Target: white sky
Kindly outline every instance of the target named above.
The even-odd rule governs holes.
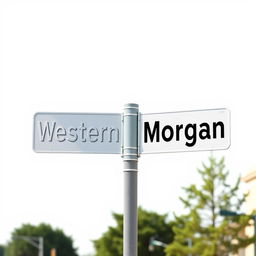
[[[256,67],[256,1],[179,1],[155,3],[110,2],[106,3],[97,2],[63,1],[2,1],[0,6],[1,10],[1,58],[0,128],[0,243],[5,243],[10,237],[11,231],[23,223],[37,224],[43,221],[61,229],[73,237],[80,254],[86,254],[93,250],[90,240],[98,238],[113,223],[111,212],[123,212],[123,184],[122,161],[119,155],[48,154],[37,154],[32,151],[32,130],[33,116],[35,112],[122,112],[123,104],[131,102],[139,103],[141,113],[148,113],[225,107],[230,109],[232,117],[232,144],[230,150],[213,153],[217,156],[224,156],[233,178],[256,168],[255,148],[256,136],[256,105],[255,101]],[[147,209],[163,213],[183,210],[178,200],[182,186],[198,182],[196,168],[209,157],[210,152],[195,152],[152,155],[143,155],[139,162],[139,204]]]

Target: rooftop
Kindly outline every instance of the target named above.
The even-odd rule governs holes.
[[[254,171],[253,171],[249,173],[243,177],[242,176],[242,181],[248,183],[255,179],[256,179],[256,170]]]

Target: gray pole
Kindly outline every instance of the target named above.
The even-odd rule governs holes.
[[[39,248],[38,246],[39,252],[39,256],[43,256],[44,254],[43,250],[44,248],[43,249],[44,245],[44,242],[43,237],[39,237]]]
[[[26,236],[14,236],[15,239],[21,239],[27,242],[38,249],[38,256],[44,256],[44,238],[42,237]]]
[[[124,106],[123,123],[123,131],[122,154],[124,165],[124,216],[123,239],[123,256],[137,256],[137,191],[137,182],[138,160],[139,153],[138,146],[138,111],[139,107],[138,104],[127,104]]]
[[[188,242],[188,246],[191,250],[192,246],[192,239],[190,238],[187,239]],[[192,253],[189,253],[188,256],[192,256]]]

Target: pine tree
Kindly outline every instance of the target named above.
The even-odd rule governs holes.
[[[174,242],[166,248],[166,252],[167,256],[226,256],[230,253],[237,253],[239,249],[244,247],[253,242],[253,238],[249,238],[245,236],[244,231],[245,227],[249,225],[250,220],[250,216],[240,215],[229,217],[224,217],[219,215],[220,209],[227,209],[236,212],[241,212],[241,206],[245,201],[246,195],[239,195],[240,176],[233,186],[227,183],[229,172],[225,169],[224,158],[218,161],[214,158],[210,156],[208,165],[203,163],[203,169],[197,169],[202,179],[202,186],[190,185],[184,189],[186,196],[180,199],[188,213],[181,216],[175,216],[176,223],[173,228],[175,235]]]

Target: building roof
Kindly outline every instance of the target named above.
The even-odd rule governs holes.
[[[251,181],[256,179],[256,171],[253,171],[249,173],[243,177],[242,176],[242,181],[246,182],[247,183],[251,182]]]

